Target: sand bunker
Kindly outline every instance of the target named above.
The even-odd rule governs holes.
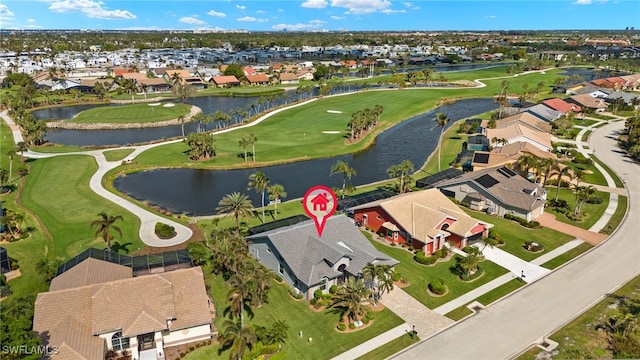
[[[327,113],[340,114],[342,113],[342,111],[332,110],[327,110]]]
[[[176,105],[174,103],[167,103],[162,106],[166,108],[173,107]]]
[[[322,133],[327,134],[338,134],[342,132],[338,131],[322,131]]]
[[[159,106],[162,104],[160,103],[149,103],[148,106]]]

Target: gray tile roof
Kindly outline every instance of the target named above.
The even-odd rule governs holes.
[[[263,239],[267,239],[281,256],[298,280],[309,286],[319,283],[323,277],[333,278],[341,274],[331,267],[343,258],[349,258],[349,264],[346,269],[350,274],[359,274],[367,263],[396,265],[398,261],[376,250],[369,241],[351,221],[346,215],[335,215],[328,219],[327,218],[322,237],[318,236],[314,223],[310,220],[293,225],[260,233],[247,237],[248,241]]]
[[[545,202],[540,197],[547,191],[542,187],[527,180],[518,174],[510,177],[504,175],[503,171],[500,170],[505,167],[494,167],[466,173],[453,179],[444,181],[436,184],[436,188],[440,188],[463,183],[472,182],[492,197],[506,205],[512,207],[529,211],[537,208]],[[481,178],[486,179],[487,175],[498,183],[488,187],[481,184],[482,180],[478,181]],[[537,189],[537,195],[528,195],[533,189]]]
[[[542,104],[538,104],[525,109],[525,111],[530,113],[544,120],[548,121],[552,121],[562,116],[563,114],[562,112],[552,109]]]

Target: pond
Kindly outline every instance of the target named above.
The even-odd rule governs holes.
[[[215,214],[215,208],[222,197],[233,192],[240,192],[249,195],[254,205],[259,206],[261,197],[253,190],[247,190],[248,177],[257,171],[263,171],[272,183],[282,184],[290,199],[302,197],[308,188],[314,185],[324,185],[332,187],[340,187],[342,183],[342,176],[338,174],[330,177],[330,168],[340,159],[347,161],[358,173],[351,179],[355,186],[388,179],[387,168],[408,159],[413,162],[416,168],[421,167],[431,153],[436,149],[441,129],[433,127],[436,113],[445,112],[451,120],[449,126],[458,120],[496,109],[493,99],[465,99],[413,117],[385,131],[377,137],[375,144],[362,152],[329,158],[249,169],[224,170],[162,169],[139,172],[117,178],[113,185],[120,191],[138,200],[145,200],[175,213],[184,213],[190,215],[208,215]],[[422,177],[429,174],[419,173],[416,177]]]

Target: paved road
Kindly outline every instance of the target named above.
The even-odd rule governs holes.
[[[640,273],[640,242],[637,236],[639,227],[634,219],[640,219],[640,183],[634,180],[640,178],[640,166],[631,162],[617,150],[616,142],[617,134],[624,126],[624,122],[616,122],[598,129],[589,137],[590,148],[598,148],[598,157],[626,181],[630,198],[627,219],[609,239],[581,257],[569,263],[536,282],[519,290],[475,315],[391,357],[395,359],[504,359],[516,356],[544,336],[548,336],[600,300],[605,296]]]

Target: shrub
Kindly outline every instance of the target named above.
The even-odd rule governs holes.
[[[431,282],[430,282],[428,286],[430,291],[435,294],[440,295],[446,294],[447,288],[442,279],[436,279]]]
[[[4,297],[8,296],[12,294],[12,289],[8,286],[0,286],[0,297]]]
[[[441,253],[440,257],[442,258],[446,258],[449,254],[449,249],[446,247],[442,247],[444,248],[440,249]]]
[[[373,320],[375,318],[375,314],[373,312],[369,311],[366,313],[364,318],[369,320]]]
[[[435,263],[439,257],[435,256],[431,256],[427,257],[423,251],[419,252],[414,256],[414,260],[421,264],[427,265],[431,265]]]
[[[370,321],[369,319],[365,317],[365,318],[362,319],[362,321],[364,324],[368,324]]]
[[[318,289],[317,288],[314,292],[314,297],[315,299],[319,299],[322,298],[323,295],[322,290]]]
[[[316,305],[317,301],[317,300],[315,297],[309,300],[310,305]]]
[[[346,325],[344,323],[340,323],[337,325],[337,329],[340,331],[344,331],[346,329]]]
[[[357,328],[356,327],[354,323],[350,323],[349,325],[349,329],[353,330],[353,329]]]
[[[463,248],[464,253],[465,252],[471,255],[481,255],[481,252],[479,248],[472,246],[468,246],[468,245]]]
[[[540,226],[539,222],[535,221],[530,222],[523,218],[510,214],[505,214],[504,217],[506,219],[512,220],[517,222],[521,225],[528,228],[539,228]]]
[[[276,274],[275,276],[275,280],[278,282],[282,282],[283,280],[283,279],[280,275]]]
[[[587,201],[588,204],[601,204],[603,203],[603,199],[599,197],[590,197]]]
[[[399,272],[394,272],[392,276],[392,281],[396,282],[398,281],[402,278],[402,274]]]
[[[155,226],[155,233],[158,237],[166,239],[174,237],[176,233],[174,227],[167,224],[161,223],[156,223]]]
[[[329,290],[330,295],[331,294],[334,294],[337,290],[338,289],[337,285],[332,285]]]
[[[438,250],[436,250],[433,255],[439,258],[443,257],[442,254],[442,250],[440,249]]]
[[[460,278],[464,281],[470,281],[477,278],[482,275],[482,274],[484,271],[482,267],[480,266],[478,266],[477,271],[474,273],[470,275],[464,274],[464,273],[460,275]]]
[[[544,248],[545,247],[541,244],[534,242],[530,241],[526,241],[523,246],[527,251],[536,252],[542,251]]]
[[[293,288],[291,286],[288,290],[288,293],[293,297],[296,299],[302,299],[303,297],[304,296],[300,293],[296,292],[297,291]]]

